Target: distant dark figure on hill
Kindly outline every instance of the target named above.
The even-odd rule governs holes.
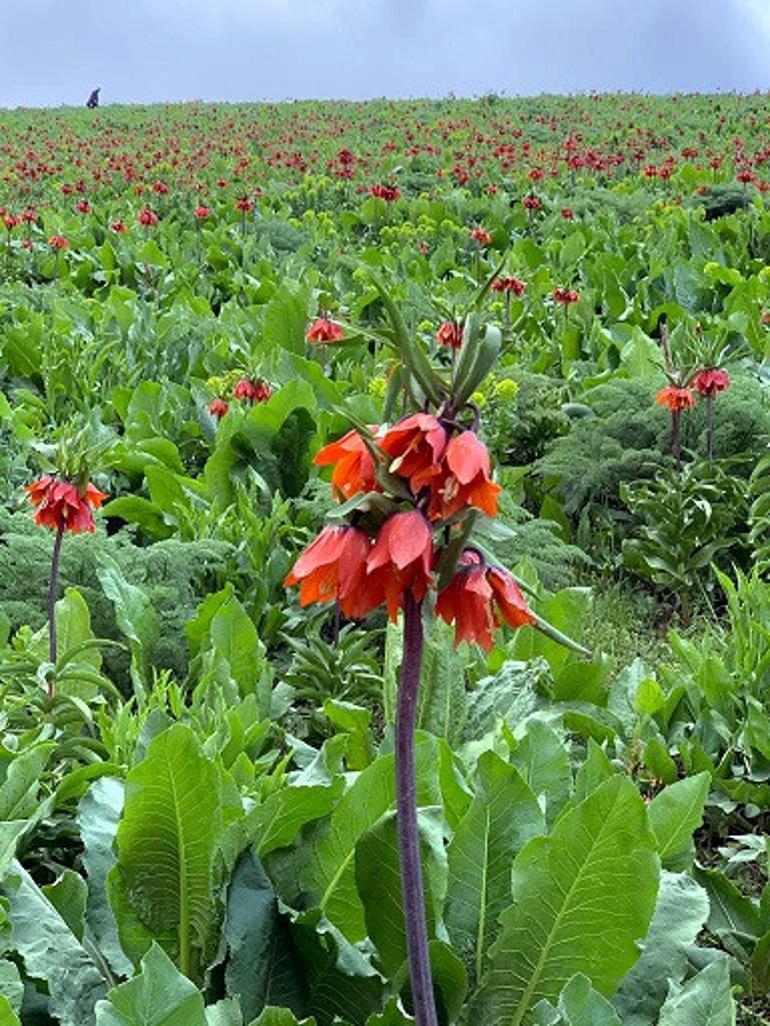
[[[86,104],[87,108],[91,109],[99,107],[99,99],[100,87],[98,87],[92,91],[88,99]]]

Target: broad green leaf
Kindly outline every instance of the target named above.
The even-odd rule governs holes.
[[[17,754],[4,748],[0,749],[0,821],[9,821],[32,817],[38,805],[39,778],[46,766],[53,747],[49,742],[32,746]]]
[[[139,975],[111,990],[105,1000],[100,1001],[96,1008],[96,1026],[207,1026],[203,998],[196,986],[179,971],[163,950],[154,943],[142,960]]]
[[[207,1026],[243,1026],[244,1021],[238,1001],[234,999],[227,998],[218,1002],[214,1005],[207,1006],[205,1010],[206,1020]]]
[[[362,941],[366,936],[364,909],[356,887],[354,862],[357,841],[395,804],[394,760],[392,754],[378,758],[358,776],[354,784],[339,802],[314,843],[305,847],[298,865],[297,893],[304,891],[310,893],[324,915],[352,942]],[[423,805],[436,805],[441,803],[438,774],[436,740],[426,740],[416,745],[416,757],[418,781],[418,804]]]
[[[476,977],[480,980],[484,955],[497,933],[498,917],[511,900],[511,868],[515,855],[532,837],[545,832],[544,816],[535,796],[516,768],[506,763],[493,752],[485,752],[478,761],[476,796],[457,828],[448,849],[449,883],[445,916],[447,928],[454,947],[476,970]]]
[[[481,1021],[510,1026],[531,1022],[531,1008],[541,1000],[555,1001],[564,985],[577,971],[585,974],[600,993],[610,996],[639,955],[637,941],[645,935],[654,908],[659,874],[653,836],[648,828],[644,804],[631,780],[619,775],[607,781],[558,820],[550,836],[532,839],[514,861],[512,880],[513,904],[501,915],[501,933],[489,952],[491,963],[471,1012]]]
[[[225,974],[227,993],[239,999],[244,1018],[248,1020],[269,1004],[300,1006],[303,998],[303,986],[296,963],[296,955],[285,923],[279,916],[274,890],[259,861],[249,850],[239,860],[229,884],[224,934],[229,952]]]
[[[358,892],[364,904],[367,933],[377,949],[380,964],[387,976],[394,976],[405,962],[407,954],[402,892],[400,874],[395,813],[388,813],[363,835],[357,843],[355,858],[355,876]],[[437,917],[440,913],[446,889],[446,856],[444,847],[442,823],[436,815],[429,815],[427,809],[418,812],[418,828],[420,836],[426,912],[429,936],[434,936]]]
[[[300,1020],[288,1009],[276,1007],[268,1007],[254,1020],[248,1026],[316,1026],[316,1020],[313,1018],[307,1018]]]
[[[115,973],[124,976],[132,975],[134,966],[121,947],[115,917],[106,893],[107,877],[116,860],[114,842],[124,803],[124,785],[122,781],[111,777],[103,777],[93,783],[78,805],[77,820],[84,848],[82,859],[88,882],[87,917],[89,928],[97,948]]]
[[[347,941],[341,932],[315,909],[299,913],[291,912],[291,931],[297,950],[298,964],[302,966],[307,985],[306,1010],[322,1023],[331,1022],[336,1015],[356,1026],[363,1026],[367,1016],[382,1007],[384,982],[371,964],[369,956]]]
[[[702,823],[703,811],[711,780],[710,773],[704,772],[669,785],[654,798],[648,807],[650,825],[655,835],[662,864],[670,869],[685,869],[692,846],[692,835]]]
[[[21,1026],[20,1020],[10,1002],[4,994],[0,993],[0,1026]]]
[[[264,665],[264,647],[260,641],[254,624],[235,595],[231,594],[219,607],[210,622],[210,639],[212,647],[225,659],[232,675],[243,695],[253,692]]]
[[[189,727],[177,723],[152,739],[145,758],[130,770],[126,780],[125,807],[116,835],[117,863],[113,869],[140,922],[179,960],[180,969],[186,974],[195,971],[196,954],[206,947],[214,910],[213,876],[216,852],[222,829],[221,785],[219,773],[214,763],[206,758]]]
[[[21,979],[18,968],[15,963],[5,959],[0,959],[0,995],[3,995],[11,1009],[14,1013],[18,1013],[21,1007],[24,990],[24,984]],[[0,1017],[0,1025],[2,1022],[2,1017]]]
[[[3,890],[9,902],[12,933],[9,946],[23,958],[26,971],[30,976],[47,982],[50,994],[50,1013],[64,1026],[93,1026],[95,1004],[107,992],[107,982],[94,961],[32,878],[20,864],[13,863],[11,877]]]
[[[556,1009],[545,1001],[538,1010],[538,1022],[545,1021],[551,1026],[623,1026],[611,1004],[591,986],[591,982],[585,975],[578,973],[570,979],[562,991]]]
[[[269,351],[283,348],[299,355],[303,355],[308,347],[306,336],[310,295],[307,287],[297,282],[284,281],[277,289],[265,308],[262,330],[262,341]]]
[[[63,870],[59,877],[51,884],[42,886],[41,890],[54,907],[78,940],[83,941],[87,892],[87,886],[82,877],[71,869],[67,868]]]
[[[544,800],[547,821],[551,823],[569,797],[572,782],[568,750],[557,733],[540,720],[531,720],[527,725],[526,733],[512,753],[511,762],[516,766],[534,794]]]
[[[687,948],[694,943],[708,915],[709,904],[707,894],[689,875],[663,871],[655,911],[643,947],[642,955],[624,979],[612,1003],[622,1018],[623,1026],[650,1026],[656,1019],[667,993],[670,982],[680,983],[688,968]]]
[[[593,739],[589,738],[587,748],[586,758],[581,764],[575,776],[575,785],[574,800],[579,803],[583,800],[606,780],[610,778],[615,771],[609,759],[604,751]]]
[[[103,555],[97,574],[105,594],[113,603],[118,627],[128,640],[131,648],[134,685],[139,690],[143,681],[150,679],[152,655],[160,633],[158,617],[145,592],[137,586],[128,582],[115,561]]]
[[[724,957],[715,961],[682,985],[673,984],[658,1019],[658,1026],[684,1026],[691,1023],[700,1026],[735,1026],[736,1016],[731,990],[728,959]]]

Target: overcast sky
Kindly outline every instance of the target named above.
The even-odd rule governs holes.
[[[600,90],[691,91],[770,89],[770,0],[447,0],[0,0],[0,106],[81,104],[95,85],[102,86],[102,103],[186,100],[245,100],[334,97],[478,95],[491,90],[511,94]]]

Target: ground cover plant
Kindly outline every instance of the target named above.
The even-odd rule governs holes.
[[[767,849],[770,784],[769,392],[765,363],[770,329],[770,99],[757,95],[651,97],[632,95],[394,102],[171,106],[0,112],[0,1025],[15,1026],[688,1026],[770,1022],[770,896]]]

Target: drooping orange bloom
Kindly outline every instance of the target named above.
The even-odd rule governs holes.
[[[371,543],[365,532],[352,526],[327,525],[299,557],[284,582],[285,586],[300,584],[300,605],[305,606],[314,602],[338,601],[342,611],[347,617],[362,618],[382,601],[382,592],[377,593],[367,579],[367,558],[371,550]]]
[[[461,348],[463,340],[463,325],[456,321],[445,321],[439,327],[436,334],[436,340],[437,344],[454,349]]]
[[[730,377],[724,369],[708,368],[699,372],[693,383],[698,392],[705,397],[712,397],[725,390],[730,386]]]
[[[471,238],[481,247],[485,247],[490,245],[492,241],[492,236],[485,228],[477,227],[470,232]]]
[[[69,240],[63,235],[52,235],[49,239],[49,245],[54,249],[63,250],[69,248]]]
[[[494,603],[497,611],[502,618],[510,627],[515,628],[536,623],[536,618],[529,609],[521,590],[511,574],[505,569],[498,567],[489,567],[487,571],[487,579],[491,586],[494,594]]]
[[[436,614],[449,623],[455,624],[455,643],[476,641],[486,652],[493,646],[493,632],[503,620],[514,628],[536,623],[516,582],[505,569],[486,566],[478,553],[472,550],[464,550],[458,562],[458,567],[450,583],[439,595],[436,604]]]
[[[416,602],[421,602],[427,592],[433,558],[433,543],[431,530],[424,516],[417,510],[395,513],[388,518],[382,526],[367,558],[367,574],[366,591],[370,601],[380,595],[384,596],[390,618],[394,623],[398,612],[402,608],[405,594],[409,591]]]
[[[124,221],[119,219],[120,220],[115,220],[110,223],[110,229],[115,232],[119,234],[123,234],[127,231],[127,227]]]
[[[219,422],[229,411],[229,404],[221,398],[214,398],[209,404],[209,411]]]
[[[369,449],[359,432],[351,430],[340,439],[325,446],[314,456],[314,464],[322,466],[334,466],[331,481],[335,491],[346,499],[362,492],[368,492],[376,489],[375,462]]]
[[[211,216],[212,212],[211,208],[203,205],[200,205],[195,208],[194,213],[195,218],[200,221],[205,220]]]
[[[447,434],[445,428],[433,414],[417,413],[403,419],[387,430],[378,442],[379,448],[390,457],[389,471],[409,480],[410,486],[415,495],[439,472],[439,464],[447,445]]]
[[[486,570],[477,554],[466,549],[458,562],[458,567],[450,583],[439,595],[435,607],[435,613],[449,624],[455,623],[455,646],[462,641],[469,643],[476,641],[487,652],[493,647],[492,633],[496,626],[492,605],[493,590],[486,578]]]
[[[467,430],[450,440],[446,448],[439,474],[431,482],[431,499],[429,507],[429,515],[432,520],[443,519],[467,506],[471,506],[493,517],[497,515],[497,501],[501,488],[491,480],[491,467],[487,448],[473,431]]]
[[[96,488],[91,482],[87,483],[82,493],[74,483],[56,478],[50,475],[45,475],[33,484],[25,486],[31,504],[36,507],[35,522],[42,526],[73,533],[93,532],[95,528],[92,510],[99,508],[108,496]]]
[[[247,196],[244,196],[237,199],[235,205],[236,209],[245,214],[252,211],[254,205],[251,199]]]
[[[341,326],[335,322],[327,318],[322,317],[316,319],[310,326],[306,335],[307,340],[316,344],[326,344],[339,341],[344,338],[344,332]]]
[[[655,398],[657,403],[673,412],[680,411],[694,406],[695,402],[695,397],[691,390],[687,388],[675,386],[666,386],[657,392]]]

